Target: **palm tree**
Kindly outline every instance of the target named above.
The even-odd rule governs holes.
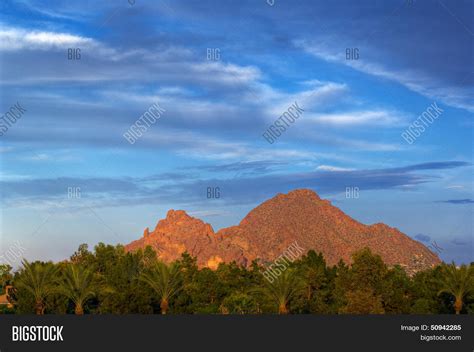
[[[161,314],[166,314],[169,308],[170,299],[181,289],[182,283],[179,265],[176,263],[169,265],[159,261],[148,271],[142,274],[140,278],[143,282],[147,283],[157,294],[160,301]]]
[[[463,305],[463,300],[469,293],[474,292],[474,271],[472,266],[470,267],[463,265],[457,268],[453,261],[452,265],[443,265],[442,270],[443,275],[441,280],[442,284],[442,287],[438,294],[445,293],[452,295],[455,299],[454,305],[455,313],[460,315]]]
[[[93,277],[93,273],[82,266],[77,264],[67,264],[63,274],[62,279],[59,283],[58,292],[70,299],[75,304],[75,315],[84,315],[84,303],[91,297],[95,295],[92,285]]]
[[[303,280],[299,277],[295,271],[291,269],[287,269],[273,281],[264,280],[264,286],[253,290],[262,294],[278,305],[278,314],[289,314],[288,304],[291,299],[300,292],[304,291],[305,287]]]
[[[30,263],[26,260],[22,260],[23,267],[18,277],[15,281],[14,284],[17,288],[26,290],[28,292],[33,296],[35,304],[34,308],[37,315],[43,315],[45,308],[45,298],[55,291],[56,275],[58,269],[53,263],[42,263],[38,262]]]

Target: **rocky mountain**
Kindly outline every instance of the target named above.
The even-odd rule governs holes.
[[[311,249],[323,253],[329,266],[335,264],[341,259],[350,264],[352,253],[365,247],[380,255],[388,265],[400,264],[410,273],[426,268],[441,262],[438,257],[422,244],[410,238],[398,230],[381,223],[370,225],[365,225],[351,218],[329,202],[320,198],[314,191],[303,189],[283,194],[279,194],[250,211],[239,225],[225,228],[215,233],[211,225],[190,216],[183,210],[170,210],[167,214],[166,219],[160,220],[153,232],[146,229],[143,237],[127,245],[126,250],[132,251],[150,245],[156,250],[160,258],[167,262],[177,259],[186,251],[197,258],[199,266],[205,266],[215,269],[220,262],[234,261],[243,265],[248,265],[255,259],[259,259],[263,262],[273,261],[291,245],[295,243],[306,252]]]

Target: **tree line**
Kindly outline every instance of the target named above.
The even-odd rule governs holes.
[[[445,263],[409,276],[400,266],[388,267],[379,256],[366,249],[354,253],[352,264],[348,265],[341,261],[336,266],[328,266],[322,254],[311,251],[296,260],[271,281],[262,275],[266,267],[256,260],[247,268],[234,263],[221,263],[216,270],[198,267],[196,259],[185,252],[180,259],[168,264],[161,262],[151,247],[133,252],[126,252],[121,245],[113,246],[100,243],[91,252],[84,243],[67,261],[56,263],[24,260],[21,267],[13,273],[10,265],[0,265],[0,283],[2,291],[9,285],[9,299],[14,307],[0,307],[0,313],[32,314],[266,314],[270,313],[289,314],[474,314],[474,264],[457,266]]]

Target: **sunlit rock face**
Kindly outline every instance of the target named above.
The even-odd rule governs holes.
[[[312,190],[301,189],[284,194],[279,194],[250,211],[239,225],[225,228],[215,233],[211,225],[188,215],[184,210],[170,210],[165,219],[160,220],[153,231],[145,230],[143,237],[127,245],[125,249],[132,251],[149,245],[155,249],[162,260],[168,262],[179,259],[185,251],[197,258],[199,266],[216,269],[219,263],[235,261],[242,265],[248,265],[257,258],[263,263],[273,261],[295,242],[303,249],[303,254],[312,249],[323,254],[328,264],[333,265],[342,259],[345,263],[350,263],[352,253],[365,247],[380,255],[388,265],[399,264],[411,273],[428,268],[440,262],[439,258],[421,243],[410,238],[398,230],[381,223],[370,225],[365,225],[353,219],[334,206],[327,200],[323,200]]]

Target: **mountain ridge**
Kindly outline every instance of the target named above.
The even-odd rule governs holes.
[[[248,266],[253,260],[258,259],[264,262],[271,262],[284,252],[286,248],[296,241],[306,251],[312,250],[323,253],[328,265],[334,265],[341,260],[350,264],[352,254],[356,251],[367,247],[381,256],[388,265],[402,265],[410,274],[442,262],[437,256],[421,243],[412,239],[397,229],[382,223],[365,225],[352,218],[326,200],[320,198],[315,191],[307,189],[297,189],[285,194],[279,193],[272,198],[265,201],[253,209],[236,225],[221,229],[215,232],[211,225],[189,215],[183,210],[169,210],[165,219],[160,220],[153,231],[146,228],[142,237],[125,246],[127,251],[132,251],[149,245],[155,249],[159,257],[166,262],[178,259],[186,251],[197,258],[198,265],[216,269],[219,263],[235,261],[241,265]]]

